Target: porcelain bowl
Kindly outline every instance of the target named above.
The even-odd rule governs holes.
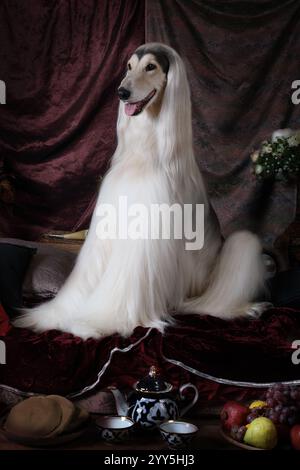
[[[184,421],[176,420],[168,420],[161,424],[159,427],[161,435],[169,447],[174,449],[179,448],[184,448],[188,447],[193,439],[194,439],[198,432],[198,427],[195,425]]]
[[[108,442],[121,442],[129,439],[134,426],[134,422],[129,417],[121,416],[102,416],[97,418],[95,422],[98,434],[100,438]]]

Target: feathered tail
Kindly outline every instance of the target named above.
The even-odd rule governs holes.
[[[262,257],[262,248],[258,238],[250,232],[246,231],[232,233],[225,242],[223,246],[218,260],[212,273],[208,287],[203,296],[185,302],[183,306],[183,311],[194,313],[209,314],[213,316],[228,319],[233,319],[241,316],[245,316],[251,307],[251,303],[255,301],[264,291],[265,269]]]

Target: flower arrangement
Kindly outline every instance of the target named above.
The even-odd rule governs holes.
[[[290,131],[278,131],[273,134],[273,139],[269,141],[264,141],[260,149],[252,153],[251,158],[254,166],[253,171],[256,176],[261,179],[267,179],[272,178],[278,180],[282,180],[286,181],[290,179],[299,177],[300,171],[300,131],[296,132]]]

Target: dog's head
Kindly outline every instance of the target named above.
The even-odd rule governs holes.
[[[152,129],[155,129],[157,140],[157,156],[165,166],[168,162],[175,161],[177,166],[181,155],[186,157],[181,161],[194,163],[194,158],[192,142],[192,124],[190,90],[184,62],[175,50],[167,45],[159,43],[148,43],[136,49],[128,61],[126,75],[120,85],[118,91],[120,102],[117,125],[118,141],[121,142],[125,135],[128,128],[134,130],[130,117],[140,115],[142,125],[138,127],[140,131],[146,130],[146,141],[148,136],[147,125],[150,119],[143,119],[145,112],[151,119]]]
[[[135,116],[139,114],[144,110],[160,100],[166,83],[170,64],[170,59],[164,47],[158,44],[150,44],[139,47],[130,58],[127,64],[127,72],[118,89],[118,96],[125,104],[125,111],[128,116]]]

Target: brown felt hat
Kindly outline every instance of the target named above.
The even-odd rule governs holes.
[[[86,422],[89,417],[89,413],[85,410],[81,408],[77,407],[75,409],[75,413],[74,413],[72,418],[68,425],[68,427],[67,431],[70,432],[74,431],[81,427],[82,424]]]
[[[62,434],[74,431],[80,427],[87,419],[90,414],[74,406],[72,402],[62,396],[54,395],[45,396],[32,397],[14,406],[10,411],[5,423],[5,430],[18,436],[22,436],[28,438],[53,438]]]
[[[47,436],[55,436],[67,431],[68,431],[69,424],[71,423],[73,417],[76,413],[76,409],[72,402],[65,398],[61,396],[57,395],[50,395],[46,397],[59,405],[61,409],[61,420],[57,427]]]
[[[60,406],[56,401],[43,397],[32,397],[19,403],[12,408],[7,418],[5,425],[6,430],[12,433],[26,437],[40,438],[48,436],[51,433],[60,425],[62,418],[62,411]]]

